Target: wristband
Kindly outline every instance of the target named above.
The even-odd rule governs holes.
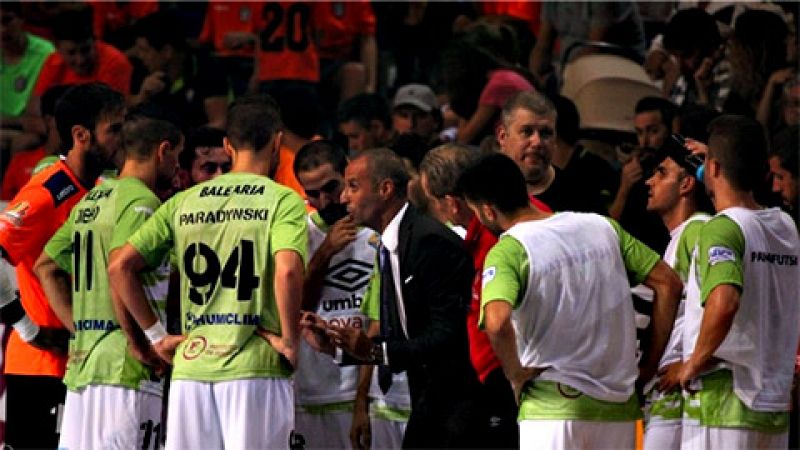
[[[163,324],[158,320],[151,326],[143,331],[145,335],[151,344],[155,344],[161,341],[167,336],[167,332]]]
[[[14,329],[17,331],[23,341],[27,343],[31,342],[36,336],[39,332],[39,326],[35,323],[26,315],[20,319],[13,324]]]

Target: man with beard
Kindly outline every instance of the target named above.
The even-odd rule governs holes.
[[[17,267],[19,297],[9,296],[7,288],[1,290],[7,293],[0,299],[0,314],[4,323],[13,325],[15,330],[7,345],[5,370],[8,389],[7,406],[6,444],[15,448],[40,447],[56,448],[58,441],[58,415],[65,393],[62,381],[66,359],[64,354],[68,333],[50,306],[40,283],[33,271],[33,267],[45,244],[67,218],[72,208],[93,186],[101,172],[114,160],[119,148],[119,137],[124,111],[124,98],[103,84],[94,83],[77,86],[66,92],[56,107],[55,114],[58,131],[63,143],[71,147],[65,158],[39,173],[28,182],[0,215],[0,251],[6,260]]]
[[[169,191],[176,171],[183,138],[181,132],[174,124],[149,111],[139,110],[127,116],[122,129],[122,142],[126,157],[119,178],[106,180],[91,190],[73,209],[67,221],[48,242],[34,268],[56,314],[75,336],[70,341],[69,358],[64,382],[68,389],[64,411],[59,448],[70,449],[103,447],[113,445],[131,448],[149,448],[152,442],[160,442],[162,393],[162,384],[154,371],[162,366],[141,332],[125,314],[110,288],[107,275],[109,257],[151,216],[161,203],[155,192]],[[169,262],[165,259],[160,266],[139,274],[152,306],[163,322],[169,276]]]
[[[551,163],[555,147],[557,113],[555,108],[547,98],[535,91],[524,91],[515,95],[508,100],[502,110],[502,124],[498,127],[497,138],[503,154],[511,158],[519,167],[524,175],[529,196],[541,210],[541,205],[537,200],[555,211],[573,211],[605,213],[599,192],[591,192],[581,188],[582,182],[573,178]]]

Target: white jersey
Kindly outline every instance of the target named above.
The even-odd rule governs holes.
[[[564,212],[543,220],[519,223],[505,232],[520,242],[525,249],[530,263],[526,291],[511,317],[517,338],[517,349],[523,366],[549,368],[540,375],[540,379],[567,384],[596,399],[613,402],[627,402],[633,392],[637,374],[634,314],[626,268],[620,249],[620,237],[607,219],[597,215]]]
[[[317,313],[325,320],[338,325],[365,328],[367,320],[361,309],[361,303],[375,263],[376,254],[375,247],[369,243],[377,238],[377,233],[368,228],[361,228],[358,233],[355,240],[334,256],[330,261],[322,289]],[[316,405],[352,401],[355,397],[359,366],[340,367],[330,356],[315,351],[301,339],[298,358],[298,365],[295,375],[295,384],[296,403],[300,405]],[[311,214],[309,218],[309,255],[313,255],[318,249],[327,235],[327,231],[320,226],[318,214]]]
[[[686,291],[685,285],[687,281],[682,274],[681,276],[684,287],[683,292],[679,303],[673,328],[669,340],[659,364],[659,369],[671,364],[682,360],[683,354],[682,341]],[[672,230],[670,232],[671,239],[666,248],[663,259],[671,268],[676,268],[678,256],[677,253],[678,247],[685,229],[690,223],[697,221],[705,222],[711,217],[705,213],[693,215]]]
[[[795,225],[787,214],[778,209],[752,210],[736,207],[719,212],[734,221],[744,236],[744,251],[741,263],[743,270],[743,286],[739,306],[730,331],[713,356],[724,361],[718,366],[732,369],[735,395],[750,408],[757,411],[786,411],[789,405],[795,353],[800,335],[800,273],[800,242]],[[684,340],[684,361],[689,359],[695,347],[703,316],[703,308],[700,288],[702,281],[697,278],[697,248],[690,269],[690,278],[687,288]],[[714,258],[735,261],[735,255],[712,246],[708,253]]]

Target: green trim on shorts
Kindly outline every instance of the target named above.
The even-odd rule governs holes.
[[[685,400],[685,408],[684,417],[696,420],[703,426],[724,428],[728,427],[745,428],[767,433],[782,433],[787,431],[789,426],[789,411],[777,412],[763,412],[750,409],[742,402],[734,392],[732,371],[723,368],[701,377],[702,389],[694,394],[688,394]]]
[[[591,397],[574,388],[562,383],[542,380],[538,380],[528,384],[524,390],[517,421],[542,419],[547,420],[581,420],[610,422],[633,421],[643,418],[635,392],[626,402],[619,403],[600,400]]]
[[[352,413],[354,410],[354,401],[346,401],[344,402],[340,402],[315,405],[296,405],[297,409],[308,414],[319,415],[341,412],[348,412]]]
[[[411,412],[410,410],[395,408],[388,405],[385,402],[375,401],[370,402],[370,416],[374,418],[379,419],[396,422],[408,422]]]
[[[681,391],[673,391],[665,394],[660,392],[654,388],[648,396],[648,404],[646,407],[646,418],[658,418],[662,420],[681,420],[683,415],[683,408],[684,400]]]

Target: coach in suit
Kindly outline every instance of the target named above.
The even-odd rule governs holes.
[[[466,321],[474,273],[471,261],[457,235],[435,220],[417,211],[407,201],[406,193],[409,177],[402,160],[390,150],[378,149],[362,153],[347,165],[342,199],[355,222],[381,231],[381,239],[379,268],[381,272],[380,335],[372,340],[360,329],[330,326],[329,333],[336,344],[363,363],[377,364],[381,389],[388,389],[392,372],[406,371],[410,390],[412,410],[403,443],[404,448],[467,447],[475,445],[472,435],[478,422],[475,401],[478,378],[469,360]]]

